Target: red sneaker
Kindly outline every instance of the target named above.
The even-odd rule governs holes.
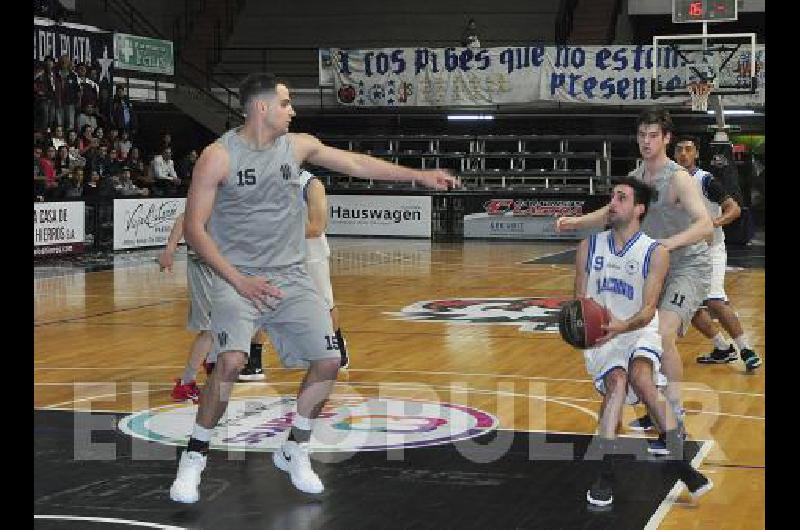
[[[176,378],[174,387],[172,390],[171,395],[174,400],[180,402],[190,400],[194,403],[197,404],[199,400],[200,392],[194,380],[186,384],[181,384],[181,378]]]

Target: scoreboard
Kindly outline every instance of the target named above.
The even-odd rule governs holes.
[[[673,23],[712,22],[734,21],[738,19],[737,0],[672,0]]]

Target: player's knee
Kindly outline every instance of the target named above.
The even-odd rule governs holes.
[[[610,394],[615,394],[626,390],[628,379],[624,370],[617,368],[608,373],[605,377],[605,381],[607,389]]]
[[[339,357],[334,359],[324,359],[311,362],[311,368],[315,371],[317,375],[325,379],[336,379],[340,366],[340,361]]]
[[[225,352],[219,356],[214,370],[217,371],[223,380],[235,380],[246,364],[246,357],[244,353],[240,352]]]
[[[652,381],[652,366],[649,360],[641,358],[638,358],[633,360],[630,367],[629,378],[631,384],[637,392],[645,386],[648,381]]]
[[[709,310],[718,315],[720,311],[725,308],[726,303],[722,300],[708,300],[707,303]]]

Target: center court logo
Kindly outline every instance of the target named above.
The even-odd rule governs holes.
[[[518,325],[522,331],[547,332],[558,333],[558,315],[562,304],[567,301],[569,297],[527,297],[525,298],[464,298],[421,301],[405,307],[398,312],[386,313],[400,319],[422,321],[439,321],[452,323],[502,325]]]
[[[495,416],[468,406],[428,401],[370,398],[359,396],[344,396],[329,400],[315,425],[311,445],[311,451],[365,451],[420,447],[445,444],[482,435],[495,429],[498,423]],[[261,396],[231,399],[226,415],[215,429],[211,444],[211,449],[241,451],[273,451],[279,448],[290,429],[295,409],[295,398],[283,396]],[[195,422],[196,405],[182,404],[164,406],[138,412],[120,420],[119,427],[121,431],[131,436],[168,445],[184,446]]]

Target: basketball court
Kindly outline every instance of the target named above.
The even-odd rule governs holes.
[[[536,528],[759,528],[764,519],[764,368],[747,376],[742,364],[699,366],[693,358],[710,347],[694,330],[679,343],[687,380],[685,396],[694,463],[716,483],[695,507],[664,466],[651,460],[636,432],[622,433],[632,456],[620,473],[618,499],[610,511],[590,511],[584,498],[598,465],[586,451],[595,427],[600,400],[585,372],[582,354],[563,343],[553,325],[553,300],[571,296],[574,243],[488,242],[440,243],[416,240],[331,238],[333,284],[352,358],[350,371],[342,372],[326,412],[327,444],[312,460],[327,488],[321,499],[300,494],[271,462],[269,452],[287,426],[279,420],[290,407],[302,372],[279,368],[273,349],[264,355],[267,379],[259,383],[238,383],[227,419],[212,443],[212,455],[201,486],[202,502],[188,507],[169,502],[168,492],[194,413],[194,405],[173,403],[169,394],[175,377],[180,374],[192,336],[184,327],[187,308],[185,254],[181,251],[173,274],[160,273],[153,250],[111,255],[82,265],[74,260],[37,266],[35,281],[35,419],[36,427],[35,510],[38,528],[90,528],[90,521],[112,526],[116,520],[145,522],[156,528],[374,528],[388,525],[415,528],[473,526]],[[763,246],[732,249],[726,287],[757,350],[764,356]],[[625,422],[641,412],[626,406]]]

